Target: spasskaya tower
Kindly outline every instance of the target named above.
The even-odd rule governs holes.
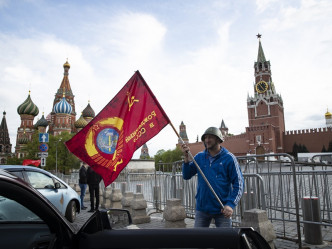
[[[254,96],[252,97],[248,96],[247,103],[249,127],[246,128],[248,136],[249,153],[256,154],[280,153],[284,152],[283,137],[285,130],[284,112],[283,101],[280,95],[276,91],[272,78],[270,61],[266,60],[260,39],[262,35],[258,34],[259,43],[257,60],[254,64],[254,75],[255,79],[254,86]]]

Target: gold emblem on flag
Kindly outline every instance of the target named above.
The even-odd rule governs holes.
[[[112,117],[103,119],[95,123],[89,130],[86,135],[85,148],[87,153],[94,162],[106,168],[113,168],[113,172],[117,170],[117,166],[123,162],[121,154],[124,146],[123,141],[124,134],[123,133],[123,119],[116,117]]]
[[[139,102],[139,100],[134,98],[136,97],[135,96],[131,96],[131,93],[129,92],[127,92],[127,99],[129,107],[129,112],[131,108],[135,102]]]

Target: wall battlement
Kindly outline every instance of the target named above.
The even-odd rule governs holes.
[[[271,125],[262,125],[258,126],[254,126],[245,128],[248,130],[246,131],[250,131],[252,132],[257,131],[268,130],[270,126]],[[272,127],[274,127],[273,124]]]
[[[295,130],[285,131],[285,134],[283,135],[293,135],[306,134],[321,133],[325,133],[332,132],[332,128],[326,127],[322,127],[324,128],[315,128],[309,129]]]

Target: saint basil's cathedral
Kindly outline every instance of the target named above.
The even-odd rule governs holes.
[[[78,120],[76,120],[76,116],[74,96],[69,81],[69,73],[70,65],[67,60],[63,66],[64,70],[64,76],[59,88],[55,95],[52,112],[45,118],[44,113],[42,116],[34,125],[33,120],[39,113],[39,109],[33,102],[30,95],[30,91],[27,99],[22,104],[18,106],[17,111],[21,119],[21,124],[18,128],[15,150],[15,156],[21,159],[25,155],[24,149],[27,143],[32,140],[32,135],[36,129],[40,133],[47,133],[57,136],[63,132],[72,133],[76,133],[95,117],[95,113],[89,103],[83,111],[82,114]],[[48,132],[46,130],[48,125]]]
[[[28,142],[32,140],[33,135],[36,130],[40,133],[48,133],[55,136],[59,135],[64,132],[71,133],[76,133],[86,126],[95,116],[95,113],[89,103],[83,111],[79,119],[76,121],[76,114],[74,97],[69,80],[69,73],[70,65],[67,60],[63,66],[64,70],[64,74],[63,79],[55,95],[52,112],[45,117],[43,112],[42,117],[34,124],[34,118],[39,114],[39,110],[36,104],[31,100],[30,91],[26,100],[22,104],[18,106],[17,111],[21,119],[21,123],[17,130],[17,134],[15,150],[15,157],[22,158],[25,156],[25,148]],[[10,143],[7,125],[5,117],[6,113],[4,111],[0,129],[0,164],[6,164],[7,159],[11,154],[12,145]],[[149,157],[146,145],[142,147],[142,154],[144,158]]]

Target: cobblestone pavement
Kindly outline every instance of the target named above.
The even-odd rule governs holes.
[[[150,223],[141,224],[135,225],[133,224],[128,227],[131,229],[152,229],[165,228],[165,222],[162,217],[162,213],[156,213],[152,210],[146,209],[151,219]],[[310,245],[303,242],[304,238],[302,234],[302,249],[315,249],[317,248],[332,249],[332,227],[327,228],[322,228],[323,239],[324,241],[323,245]],[[275,249],[292,249],[299,248],[299,245],[295,242],[288,240],[277,238],[275,241]],[[92,214],[88,212],[89,208],[85,210],[82,210],[80,214],[78,214],[75,222],[73,226],[81,227],[88,219]],[[295,225],[293,226],[288,226],[287,231],[289,231],[286,237],[291,237],[296,238],[297,230]],[[278,234],[278,227],[280,228],[279,230],[282,231],[281,226],[282,225],[277,223],[273,223],[277,236],[284,237],[283,234]],[[187,228],[192,228],[194,223],[194,219],[186,219],[185,222]],[[87,203],[84,205],[88,207],[91,206]]]

